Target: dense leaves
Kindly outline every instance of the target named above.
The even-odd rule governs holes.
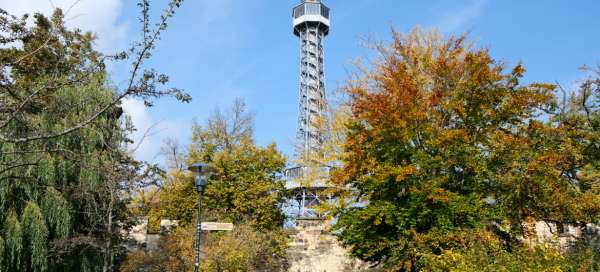
[[[471,240],[479,240],[482,245],[501,244],[501,250],[510,251],[521,246],[519,239],[524,236],[523,222],[544,221],[577,224],[598,220],[600,193],[597,188],[598,180],[597,153],[589,152],[598,145],[598,133],[591,122],[586,122],[580,110],[564,105],[562,113],[556,102],[555,85],[537,83],[521,84],[525,69],[520,64],[507,71],[504,65],[492,59],[487,50],[471,47],[463,37],[442,39],[436,33],[417,31],[407,35],[394,32],[391,46],[379,45],[380,58],[358,80],[349,82],[346,88],[352,110],[344,156],[344,167],[334,175],[333,182],[353,188],[362,204],[339,209],[336,227],[342,242],[351,248],[353,255],[375,263],[381,262],[390,270],[416,270],[426,268],[430,260],[455,252],[469,254]]]
[[[286,250],[287,234],[281,231],[263,232],[258,232],[248,225],[237,225],[233,232],[221,233],[213,232],[208,235],[203,236],[202,258],[200,271],[287,271]],[[177,229],[169,235],[162,236],[159,250],[149,253],[145,253],[140,251],[130,254],[127,260],[121,267],[121,271],[126,272],[149,271],[164,271],[168,272],[193,271],[194,249],[194,240],[190,238],[190,233],[194,232],[194,226],[187,226]]]
[[[166,22],[182,2],[173,0],[168,6],[155,29],[145,28],[144,41],[133,45],[129,52],[109,57],[93,49],[94,37],[91,33],[67,29],[64,24],[65,14],[58,8],[50,18],[36,13],[32,19],[27,15],[18,18],[0,9],[0,104],[0,210],[0,232],[2,237],[0,263],[0,271],[112,271],[122,252],[122,230],[131,224],[125,205],[131,190],[150,174],[152,168],[131,158],[126,149],[130,141],[127,136],[133,129],[119,105],[126,96],[147,99],[170,95],[182,101],[189,101],[190,97],[178,89],[164,88],[168,78],[151,70],[144,71],[144,61],[150,57],[149,53],[166,27]],[[120,91],[109,85],[105,68],[106,60],[132,60],[132,69],[126,89]],[[148,9],[142,11],[142,22],[149,23]],[[140,1],[141,5],[147,8],[150,1]]]
[[[285,166],[285,159],[277,150],[274,144],[264,147],[257,146],[254,142],[252,133],[253,127],[252,116],[245,112],[243,101],[236,101],[230,112],[226,113],[216,111],[208,121],[205,128],[197,124],[194,128],[193,141],[190,148],[187,160],[191,163],[202,162],[211,164],[214,169],[203,196],[203,204],[207,213],[208,219],[221,220],[237,223],[245,222],[259,229],[277,229],[283,225],[284,215],[280,208],[284,201],[284,183],[281,174]],[[176,219],[188,223],[195,217],[197,198],[193,177],[184,175],[178,171],[174,171],[173,175],[163,188],[160,197],[160,205],[161,215],[166,218]]]
[[[0,142],[1,162],[0,202],[4,211],[0,216],[5,223],[2,228],[8,237],[3,266],[9,270],[43,271],[67,266],[48,263],[48,254],[63,257],[68,255],[68,247],[78,247],[69,242],[69,233],[75,236],[103,229],[103,209],[99,207],[104,199],[99,188],[107,177],[101,173],[110,162],[109,156],[119,156],[119,151],[113,152],[111,148],[118,150],[122,142],[118,108],[114,107],[86,128],[61,137],[39,141],[13,142],[8,140]],[[35,26],[18,33],[22,35],[23,46],[3,48],[0,52],[6,62],[4,63],[2,104],[8,113],[2,117],[1,132],[8,137],[17,139],[34,135],[41,135],[64,129],[95,111],[97,106],[111,101],[113,92],[103,84],[104,73],[99,54],[91,49],[92,35],[69,31],[62,27],[62,13],[57,11],[51,21],[39,14],[35,16]],[[14,104],[18,104],[17,111],[9,111]]]
[[[192,142],[185,156],[189,164],[200,162],[212,165],[212,174],[204,191],[202,202],[202,221],[233,222],[234,228],[233,232],[203,234],[202,271],[285,271],[287,266],[286,255],[288,233],[282,230],[285,217],[282,210],[285,196],[284,181],[281,174],[285,166],[285,159],[279,152],[274,143],[262,148],[256,145],[253,138],[253,116],[246,112],[244,103],[237,99],[230,110],[224,112],[216,109],[203,126],[197,125],[193,128]],[[147,253],[135,252],[129,254],[127,262],[122,267],[124,271],[137,271],[144,269],[167,271],[191,270],[193,265],[193,240],[196,221],[198,197],[192,174],[181,171],[178,163],[172,162],[174,167],[158,191],[142,194],[131,208],[142,215],[148,215],[152,230],[157,231],[161,219],[178,220],[180,227],[171,233],[164,235],[156,252]],[[179,160],[178,148],[170,144],[167,153],[172,160]],[[158,195],[154,201],[149,197],[153,195]],[[139,209],[143,206],[148,209]]]

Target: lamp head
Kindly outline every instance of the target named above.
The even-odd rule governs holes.
[[[212,167],[207,164],[203,163],[197,163],[189,166],[188,169],[194,173],[195,173],[196,178],[196,182],[195,182],[198,192],[202,192],[204,188],[206,185],[208,177],[212,174]]]
[[[200,175],[208,170],[209,166],[208,164],[202,163],[197,163],[189,166],[188,165],[188,170],[192,171],[193,172],[198,175]]]

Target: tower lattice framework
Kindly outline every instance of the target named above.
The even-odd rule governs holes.
[[[324,70],[324,39],[329,33],[330,22],[329,17],[330,9],[318,0],[304,0],[293,9],[293,32],[299,38],[300,46],[300,73],[299,96],[299,109],[296,142],[296,159],[301,163],[295,167],[288,169],[285,174],[290,180],[307,179],[307,172],[328,174],[328,169],[312,169],[321,167],[307,164],[319,153],[324,141],[324,130],[323,123],[327,107]],[[292,182],[288,186],[292,192],[298,208],[296,218],[320,218],[319,214],[314,211],[311,207],[324,200],[319,193],[327,187],[322,180],[326,178],[322,177],[316,178],[309,183],[300,184]]]
[[[326,99],[324,69],[324,40],[329,32],[329,9],[318,0],[306,0],[294,9],[294,34],[299,37],[301,53],[300,56],[300,81],[299,104],[299,112],[297,128],[297,145],[296,156],[300,159],[308,160],[314,152],[318,152],[323,142],[323,133],[322,128],[319,124],[323,118],[327,105]]]

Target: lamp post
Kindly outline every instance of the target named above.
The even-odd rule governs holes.
[[[207,164],[201,163],[196,163],[198,164],[193,164],[188,167],[188,170],[192,171],[195,175],[195,183],[198,194],[198,202],[197,221],[195,243],[195,256],[194,271],[197,272],[199,271],[201,245],[201,206],[202,194],[206,185],[208,178],[210,174],[210,168]]]

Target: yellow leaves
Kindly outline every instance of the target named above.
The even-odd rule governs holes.
[[[450,129],[448,130],[443,130],[439,132],[440,133],[435,136],[437,136],[437,140],[442,147],[444,145],[455,142],[463,142],[468,140],[469,139],[469,135],[467,130],[465,129]]]
[[[432,202],[437,202],[448,203],[450,202],[452,198],[457,196],[457,194],[451,192],[441,188],[434,188],[429,194],[427,197],[428,200]]]
[[[374,220],[372,221],[374,226],[376,226],[380,225],[383,221],[384,217],[380,214],[374,218],[371,218]]]
[[[529,171],[535,171],[542,168],[542,171],[548,171],[549,168],[555,171],[562,169],[567,169],[574,164],[573,158],[570,153],[557,152],[555,149],[554,152],[543,153],[530,162],[529,167]]]
[[[336,172],[334,180],[357,189],[368,203],[360,209],[365,215],[355,219],[348,217],[341,223],[342,227],[355,228],[347,232],[346,242],[390,240],[390,245],[379,245],[377,250],[361,245],[353,245],[355,254],[365,256],[389,252],[394,260],[390,267],[404,267],[404,261],[416,256],[443,255],[444,270],[456,263],[457,271],[473,271],[473,264],[496,258],[519,267],[524,264],[532,271],[539,271],[539,266],[529,264],[529,260],[547,264],[545,271],[559,270],[560,257],[542,251],[511,253],[504,251],[502,238],[496,231],[479,236],[473,232],[490,226],[490,221],[518,224],[528,216],[559,221],[589,221],[600,213],[600,173],[597,168],[597,150],[598,135],[592,136],[588,129],[577,129],[587,122],[580,117],[567,124],[557,124],[556,118],[536,118],[554,107],[554,85],[542,83],[523,85],[519,82],[526,70],[521,63],[508,72],[503,65],[494,60],[486,49],[472,49],[465,45],[463,37],[432,41],[417,31],[408,35],[394,34],[392,47],[380,51],[382,58],[351,92],[352,117],[349,135],[345,145],[344,169]],[[375,225],[382,225],[388,217],[397,233],[373,233],[370,226],[357,226],[371,218]],[[489,264],[484,271],[502,271],[502,265]],[[386,203],[391,216],[385,217],[381,214],[382,203]],[[513,229],[501,227],[501,232],[518,235]],[[477,245],[486,245],[480,251],[472,250]],[[353,216],[351,209],[342,215]],[[398,250],[398,244],[407,249]],[[400,237],[391,241],[393,235]]]
[[[555,90],[557,87],[557,85],[556,84],[544,83],[533,83],[528,86],[536,89],[547,92]]]
[[[398,182],[401,182],[405,180],[407,177],[412,175],[416,173],[417,169],[418,168],[414,165],[407,165],[409,166],[402,167],[398,169],[396,175],[396,179],[394,179]]]
[[[522,64],[520,63],[512,69],[512,75],[519,77],[523,76],[526,70]]]
[[[599,218],[595,218],[595,214],[596,215],[600,213],[600,194],[587,191],[582,196],[578,198],[577,205],[577,211],[582,220],[585,220],[591,222],[595,220],[600,220]]]

